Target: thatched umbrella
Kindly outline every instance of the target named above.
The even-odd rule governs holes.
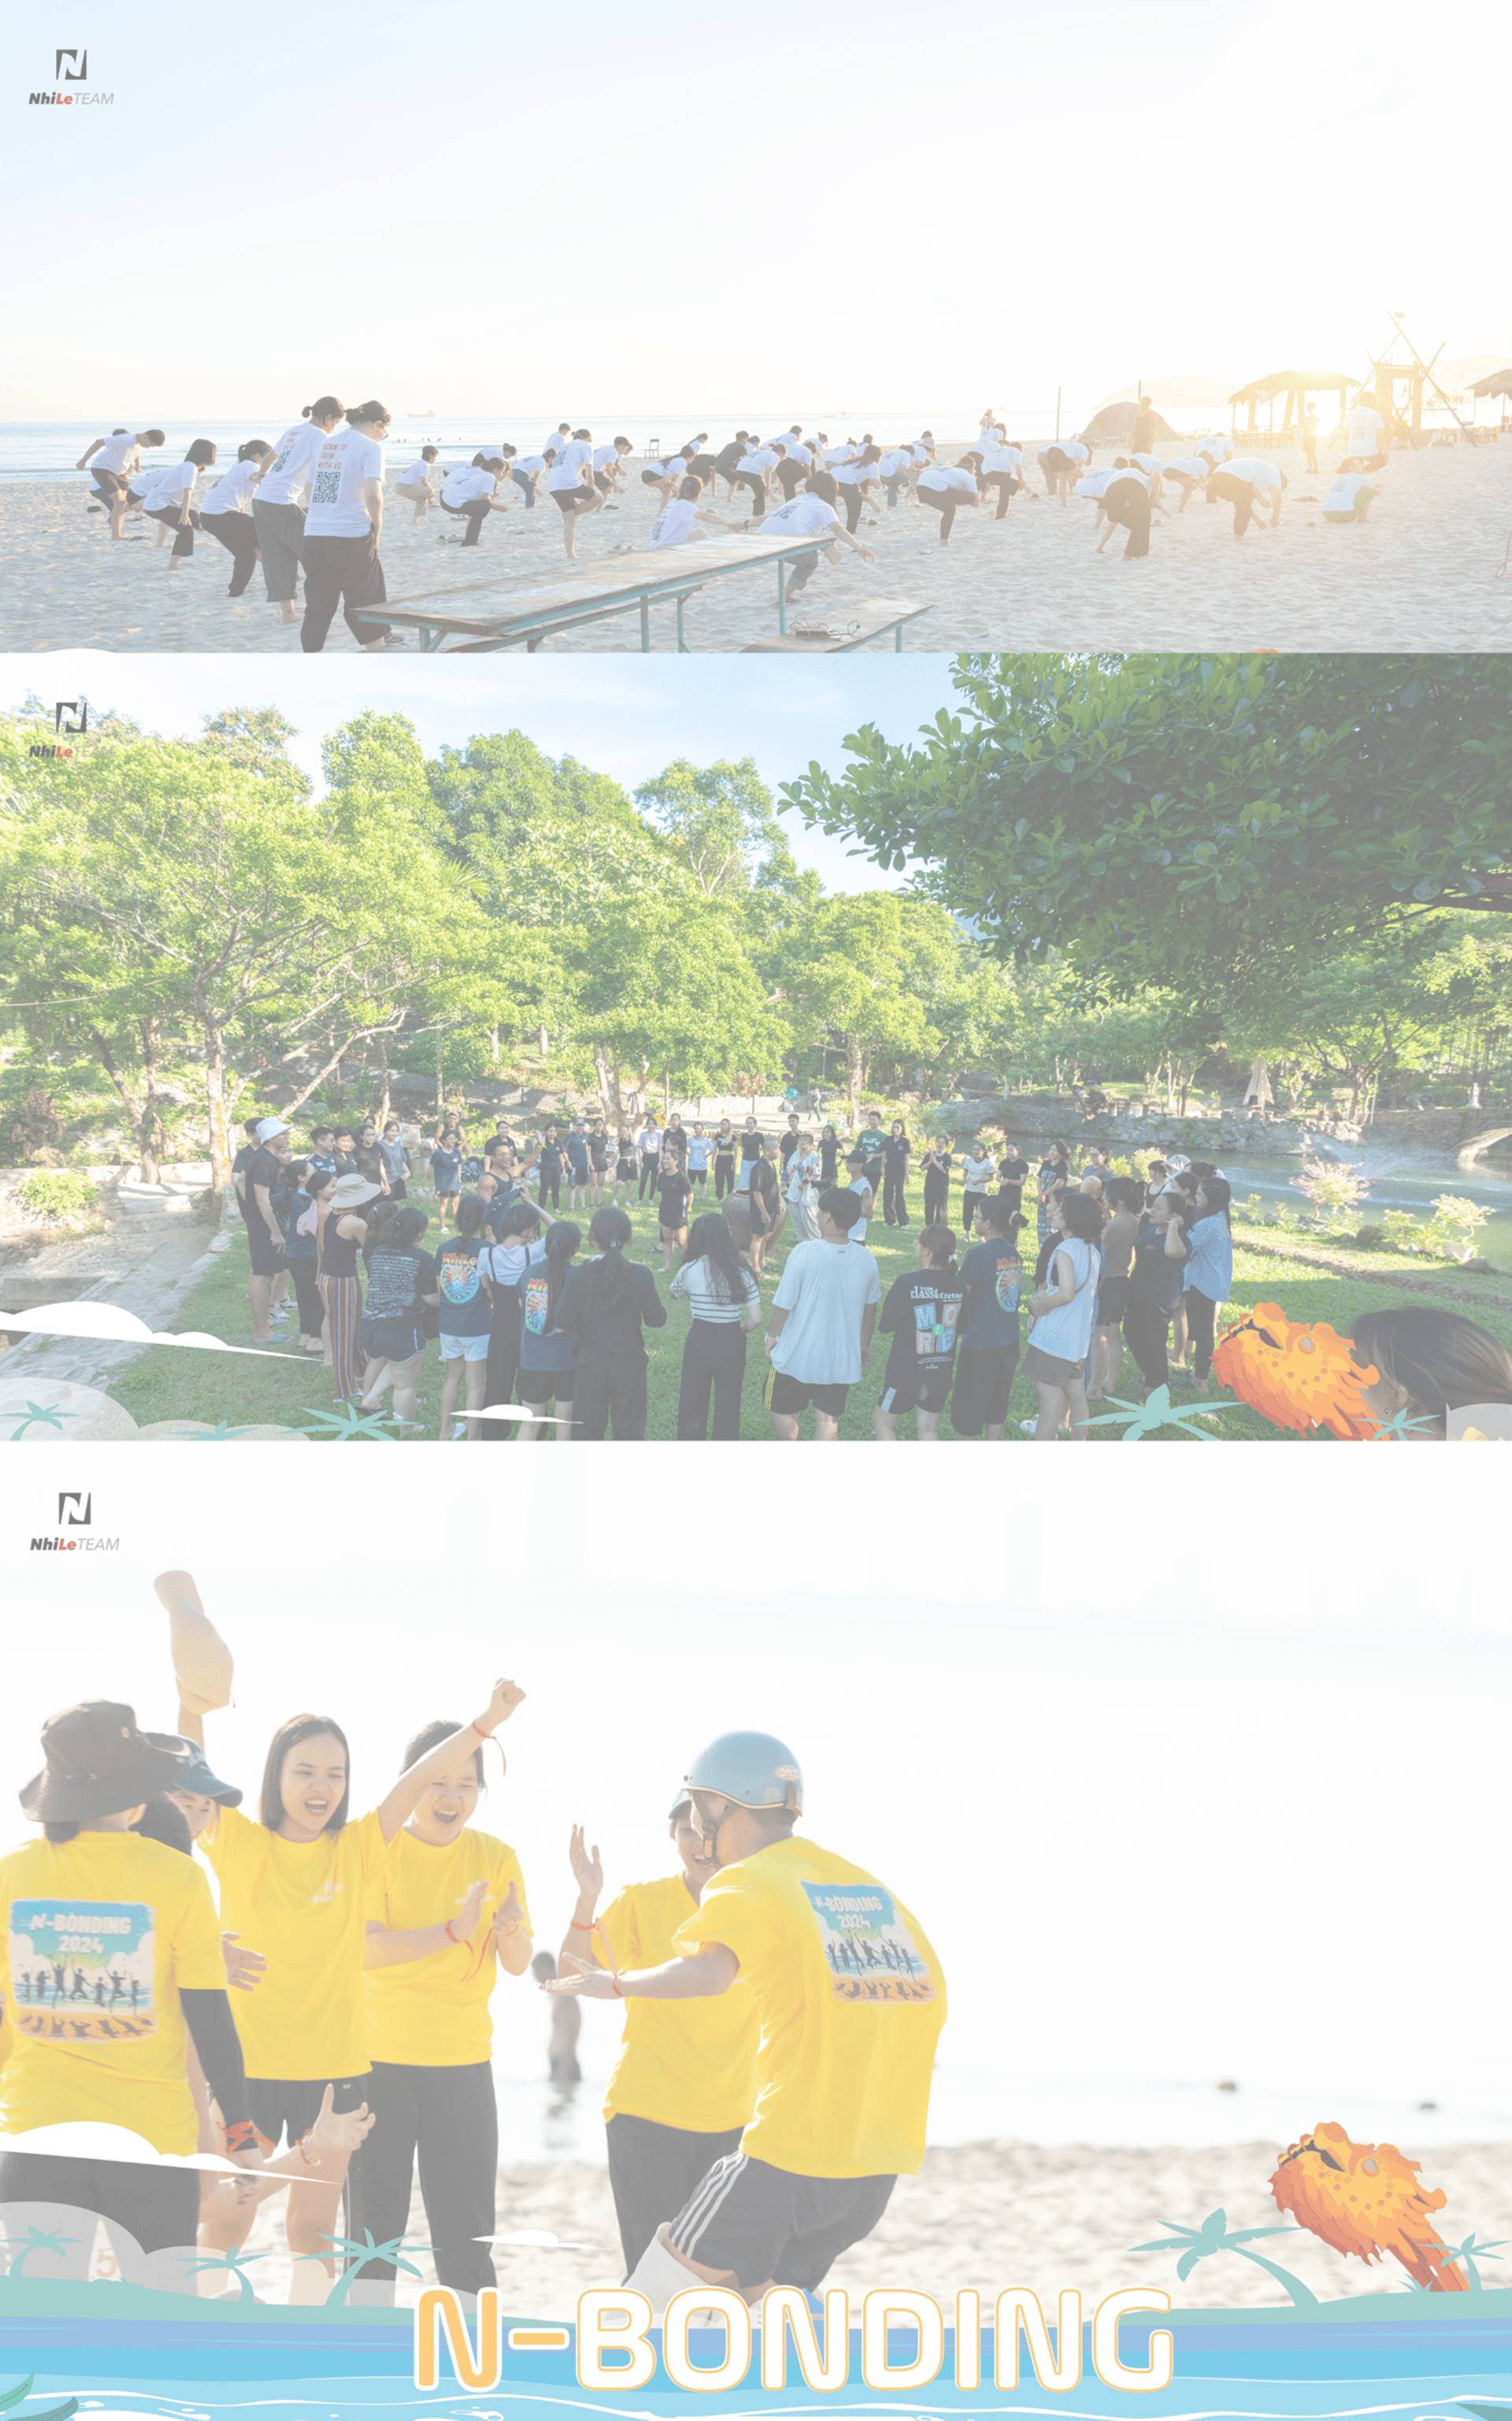
[[[1248,407],[1247,434],[1255,434],[1255,405],[1268,398],[1271,407],[1268,425],[1273,430],[1275,398],[1284,395],[1286,399],[1283,427],[1285,431],[1302,419],[1309,395],[1338,392],[1340,419],[1342,424],[1348,391],[1357,383],[1347,374],[1329,371],[1287,369],[1266,375],[1235,392],[1230,398],[1237,432],[1238,408],[1241,403]]]

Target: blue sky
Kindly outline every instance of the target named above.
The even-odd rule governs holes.
[[[300,734],[293,754],[318,780],[321,736],[371,705],[410,717],[428,754],[480,732],[520,727],[553,758],[569,754],[631,789],[680,756],[698,763],[751,756],[772,791],[816,760],[834,772],[844,768],[846,734],[873,722],[890,741],[905,741],[941,707],[954,705],[949,659],[942,655],[861,656],[825,662],[784,661],[766,667],[723,656],[634,658],[498,656],[470,663],[350,657],[284,658],[274,664],[248,656],[114,657],[61,650],[45,661],[13,659],[3,703],[14,711],[31,687],[46,700],[85,695],[98,711],[111,707],[165,736],[197,735],[203,715],[230,707],[277,706]],[[902,881],[790,816],[786,820],[794,854],[834,892],[893,887]]]
[[[1247,378],[1295,362],[1354,368],[1399,308],[1423,347],[1473,355],[1510,344],[1512,307],[1493,262],[1504,201],[1504,12],[1494,0],[1460,0],[1443,41],[1412,0],[1268,0],[1229,14],[1157,0],[964,0],[936,23],[911,0],[809,0],[799,40],[751,12],[581,0],[568,12],[517,16],[468,0],[429,16],[393,0],[304,13],[289,27],[167,0],[148,17],[40,0],[4,37],[8,161],[0,182],[9,223],[34,230],[8,262],[9,324],[28,331],[0,383],[0,419],[284,414],[321,391],[382,397],[397,412],[708,413],[711,421],[817,405],[875,413],[1052,407],[1057,384],[1079,411],[1129,383],[1223,366]],[[86,39],[96,107],[30,108],[27,90],[53,87],[55,48]],[[784,213],[797,210],[812,241],[788,249]]]

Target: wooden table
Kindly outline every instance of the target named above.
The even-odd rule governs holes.
[[[838,625],[842,635],[797,633],[748,644],[742,652],[789,652],[820,653],[855,651],[888,632],[895,633],[895,652],[903,652],[903,628],[927,612],[929,607],[900,599],[873,599],[852,616],[838,608],[833,618]]]
[[[725,539],[696,539],[662,549],[640,550],[565,566],[559,573],[529,580],[476,580],[362,608],[365,621],[416,628],[424,651],[436,652],[448,636],[460,637],[463,647],[449,651],[491,651],[522,644],[532,650],[548,636],[592,621],[639,610],[642,653],[651,650],[649,611],[655,602],[676,603],[678,651],[687,653],[683,611],[687,598],[710,581],[775,565],[779,635],[787,635],[786,570],[794,557],[814,553],[822,540],[812,536],[776,539],[735,534]]]

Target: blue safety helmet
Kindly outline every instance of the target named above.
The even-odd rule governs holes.
[[[689,1789],[711,1791],[748,1808],[784,1808],[800,1815],[803,1808],[803,1775],[795,1756],[779,1738],[760,1732],[739,1731],[719,1736],[694,1758],[684,1778]]]

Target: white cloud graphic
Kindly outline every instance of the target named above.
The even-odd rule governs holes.
[[[145,2138],[131,2130],[105,2122],[81,2120],[0,2134],[0,2148],[62,2158],[110,2161],[185,2170],[208,2170],[238,2178],[246,2174],[223,2156],[208,2152],[180,2157],[160,2152]]]
[[[14,1313],[0,1308],[0,1323],[9,1330],[132,1344],[155,1344],[196,1350],[248,1354],[288,1361],[293,1357],[274,1350],[235,1346],[205,1332],[172,1333],[152,1331],[139,1317],[120,1307],[97,1302],[65,1302]]]

